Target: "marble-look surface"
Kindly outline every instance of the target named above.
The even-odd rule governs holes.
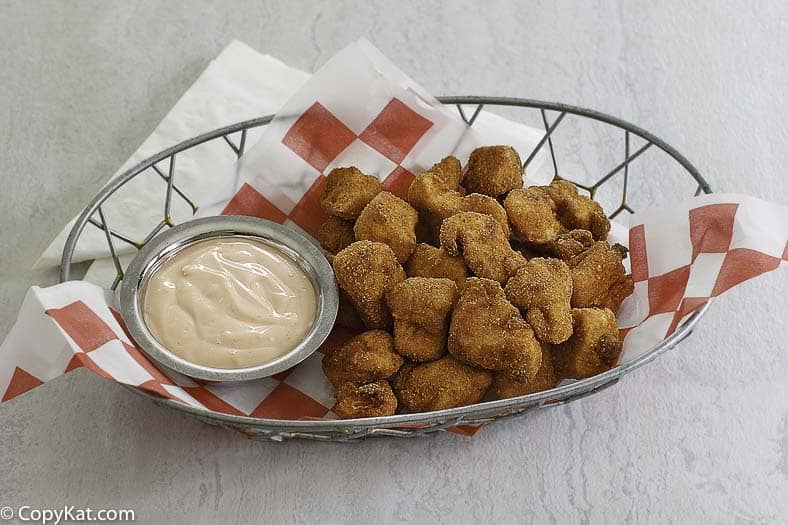
[[[788,98],[788,9],[782,1],[650,2],[295,2],[291,1],[105,2],[52,2],[5,1],[0,8],[0,205],[0,336],[7,332],[29,284],[53,281],[53,272],[35,273],[28,269],[55,234],[141,142],[212,58],[234,37],[306,71],[313,69],[350,41],[364,35],[432,93],[508,95],[557,100],[596,108],[642,125],[686,153],[715,188],[788,202]],[[451,434],[416,440],[371,440],[351,446],[300,442],[279,445],[256,443],[165,410],[81,370],[0,407],[0,505],[132,507],[141,523],[290,522],[502,522],[785,523],[788,519],[788,279],[778,270],[718,300],[690,340],[609,390],[563,407],[547,409],[493,425],[470,440]]]

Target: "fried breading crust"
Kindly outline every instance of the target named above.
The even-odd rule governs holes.
[[[387,294],[387,301],[394,320],[394,348],[399,354],[416,361],[432,361],[441,357],[446,351],[446,344],[450,315],[459,295],[456,285],[451,279],[412,277],[401,282]]]
[[[395,374],[404,363],[404,359],[395,352],[393,338],[389,333],[379,330],[371,330],[354,337],[343,346],[323,358],[322,363],[323,372],[335,387],[344,383],[351,382],[364,383],[388,378]]]
[[[405,265],[405,269],[408,277],[420,277],[443,278],[452,279],[459,289],[463,286],[466,278],[469,276],[469,271],[462,257],[449,255],[443,248],[437,248],[425,243],[418,244]]]
[[[440,163],[416,177],[409,187],[408,196],[408,202],[418,210],[421,221],[426,229],[432,232],[431,242],[437,239],[438,232],[442,221],[451,216],[464,211],[472,211],[490,215],[498,221],[507,237],[509,236],[509,224],[506,212],[500,204],[493,198],[485,195],[475,194],[469,194],[464,197],[442,179],[445,175],[439,167]]]
[[[316,233],[316,239],[320,244],[322,248],[332,254],[337,253],[351,244],[356,240],[352,222],[344,220],[334,216],[329,216],[325,222],[321,225]]]
[[[572,280],[568,266],[562,261],[552,258],[532,258],[506,283],[505,290],[507,299],[523,313],[539,341],[554,344],[560,343],[568,339],[572,333],[571,299],[572,295]]]
[[[579,308],[573,310],[573,334],[571,338],[560,345],[554,346],[554,360],[560,376],[566,378],[581,379],[593,376],[608,370],[614,366],[622,349],[622,344],[615,316],[612,311],[606,308]]]
[[[393,324],[390,312],[383,297],[387,291],[406,278],[405,272],[397,261],[392,249],[386,244],[369,241],[357,241],[338,253],[333,260],[333,267],[338,284],[346,293],[361,319],[368,328],[388,328]]]
[[[490,197],[476,193],[470,193],[464,197],[460,203],[460,207],[457,213],[462,212],[474,212],[491,216],[496,220],[501,227],[503,232],[507,238],[510,236],[510,228],[507,214],[505,210],[498,201]]]
[[[379,193],[385,189],[377,177],[365,175],[355,167],[342,167],[333,169],[327,176],[325,193],[320,200],[320,206],[328,214],[347,220],[354,220],[359,216],[366,205]]]
[[[545,189],[541,187],[530,187],[523,189],[516,189],[509,192],[504,201],[504,206],[513,230],[516,236],[527,244],[536,246],[547,245],[557,239],[559,235],[565,232],[565,228],[559,220],[555,210],[555,205]]]
[[[626,275],[622,260],[626,257],[627,249],[617,244],[611,247],[606,241],[598,241],[585,251],[571,258],[567,263],[570,268],[573,283],[572,300],[572,306],[578,308],[594,306],[608,308],[617,312],[623,300],[633,292],[634,284],[631,275]]]
[[[541,364],[541,349],[530,326],[523,319],[518,309],[507,301],[505,294],[499,283],[490,279],[468,278],[452,314],[448,342],[449,353],[463,362],[485,369],[498,371],[505,370],[518,380],[526,381],[534,378]]]
[[[339,417],[343,419],[388,416],[395,414],[398,404],[397,399],[387,381],[381,380],[365,384],[353,383],[345,383],[337,387],[335,395],[336,402],[331,409]]]
[[[408,412],[420,412],[452,408],[477,403],[483,398],[492,381],[492,373],[468,366],[448,355],[436,361],[419,365],[404,365],[394,382],[394,389],[401,407]]]
[[[541,343],[542,355],[541,365],[536,375],[532,380],[523,382],[518,381],[505,372],[498,372],[494,374],[493,385],[497,397],[502,399],[520,396],[551,389],[558,385],[560,380],[556,373],[554,366],[551,345],[545,343]]]
[[[566,261],[581,253],[593,245],[594,241],[592,233],[587,230],[574,229],[568,232],[558,235],[556,239],[549,245],[549,250],[559,259]]]
[[[576,185],[564,180],[556,180],[545,188],[555,204],[562,224],[568,229],[581,229],[591,231],[595,240],[606,240],[610,229],[610,224],[601,206],[590,198],[579,194]]]
[[[384,191],[375,196],[363,210],[355,223],[354,230],[356,240],[368,240],[385,243],[389,245],[400,263],[404,263],[413,251],[416,245],[416,237],[415,228],[418,221],[418,212],[406,202],[392,194]]]
[[[508,146],[488,146],[477,148],[471,153],[463,183],[469,192],[482,194],[497,198],[516,188],[523,188],[523,167],[517,151]]]
[[[525,264],[526,260],[520,253],[512,250],[508,238],[501,228],[498,222],[490,216],[472,212],[462,212],[448,218],[442,223],[440,231],[440,239],[441,245],[449,255],[455,256],[461,254],[467,266],[473,271],[476,276],[491,279],[503,283],[521,267]]]
[[[461,163],[458,159],[452,156],[447,156],[439,162],[431,167],[429,171],[438,176],[446,185],[451,190],[458,190],[463,176]]]

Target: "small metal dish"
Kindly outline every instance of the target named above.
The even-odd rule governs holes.
[[[334,324],[338,309],[338,291],[332,268],[318,247],[307,237],[296,230],[266,220],[237,216],[216,216],[193,220],[179,225],[155,237],[142,248],[130,264],[123,278],[120,289],[120,302],[121,314],[131,336],[148,356],[165,366],[193,378],[216,382],[229,381],[241,381],[267,377],[297,365],[318,349],[328,336]],[[145,321],[142,307],[147,279],[164,263],[185,247],[205,239],[232,236],[249,237],[266,243],[278,249],[295,261],[305,272],[311,280],[317,295],[317,309],[314,323],[302,342],[286,354],[270,362],[252,367],[233,369],[214,368],[196,364],[175,355],[157,341],[148,329]]]

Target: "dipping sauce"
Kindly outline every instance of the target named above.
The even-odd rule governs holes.
[[[289,352],[303,340],[314,323],[317,307],[317,294],[310,278],[296,262],[274,246],[250,237],[232,236],[214,238],[198,241],[181,249],[158,267],[148,280],[143,299],[143,312],[146,325],[157,341],[175,355],[196,364],[216,368],[245,368],[267,363]]]

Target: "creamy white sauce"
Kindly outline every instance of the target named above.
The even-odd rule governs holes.
[[[317,296],[311,280],[296,262],[276,248],[250,238],[236,236],[214,238],[197,242],[182,249],[158,268],[148,281],[143,300],[144,319],[152,335],[171,352],[193,363],[216,368],[244,368],[269,362],[287,353],[302,341],[314,322],[317,308]]]

